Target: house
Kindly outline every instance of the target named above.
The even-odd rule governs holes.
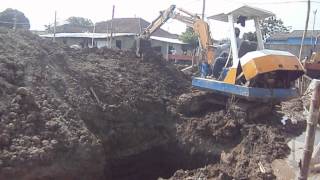
[[[78,45],[82,47],[92,47],[92,46],[100,48],[105,46],[115,48],[127,50],[134,49],[135,45],[135,40],[136,36],[142,32],[150,23],[145,20],[141,18],[117,18],[108,21],[100,22],[96,23],[95,27],[77,27],[67,24],[57,27],[56,40],[69,46],[74,45]],[[185,54],[188,54],[188,45],[179,40],[178,35],[170,33],[160,28],[152,34],[150,38],[152,47],[154,47],[157,51],[161,52],[166,60],[179,58],[181,60],[190,60],[193,58]],[[47,38],[52,38],[54,34],[46,34],[40,36]],[[112,42],[111,39],[111,31],[112,33]]]
[[[269,38],[266,40],[265,47],[269,49],[288,51],[297,56],[299,56],[301,43],[304,30],[295,30],[289,33],[278,33],[273,35]],[[313,47],[314,44],[317,43],[317,49],[319,52],[320,38],[320,30],[314,30],[316,31],[308,30],[307,35],[304,40],[304,44],[303,42],[304,47],[302,53],[302,57],[310,57],[311,51]]]

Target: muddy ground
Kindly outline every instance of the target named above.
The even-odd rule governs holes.
[[[63,45],[51,42],[25,31],[13,32],[1,29],[0,36],[0,179],[17,180],[72,179],[156,179],[160,178],[171,179],[193,179],[197,178],[218,179],[275,179],[270,164],[275,159],[286,157],[290,151],[286,143],[290,137],[297,135],[304,129],[304,125],[288,123],[284,126],[280,121],[285,111],[289,115],[292,111],[279,108],[273,114],[251,121],[247,121],[230,113],[223,108],[210,105],[205,107],[203,111],[190,114],[181,111],[181,97],[191,92],[190,79],[166,62],[156,53],[142,60],[135,57],[134,52],[105,49],[95,49],[73,50]],[[260,170],[262,165],[264,171]]]

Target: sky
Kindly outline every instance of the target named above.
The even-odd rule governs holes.
[[[44,30],[44,25],[54,22],[54,12],[57,11],[57,19],[59,23],[63,23],[65,19],[71,16],[78,16],[88,18],[95,22],[103,21],[111,19],[112,10],[112,6],[115,5],[115,18],[128,17],[140,17],[150,22],[159,15],[159,11],[166,9],[172,4],[192,12],[201,14],[203,0],[102,0],[89,0],[91,1],[78,0],[1,0],[0,7],[0,12],[8,8],[13,8],[22,11],[30,21],[32,30]],[[286,26],[292,26],[292,30],[300,30],[304,29],[307,9],[307,0],[218,0],[206,0],[205,16],[207,17],[219,13],[232,6],[240,6],[244,4],[265,9],[275,13],[277,17],[282,19]],[[212,20],[207,20],[210,26],[212,36],[216,39],[221,39],[227,37],[229,29],[226,23],[223,23]],[[315,29],[320,29],[320,0],[312,0],[309,25],[309,29],[312,29],[314,17],[313,11],[317,9]],[[180,34],[181,32],[185,31],[186,26],[182,23],[175,20],[169,20],[162,28],[172,33]],[[253,31],[252,27],[241,28],[242,33],[243,32]]]

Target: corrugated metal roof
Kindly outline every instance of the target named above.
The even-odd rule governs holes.
[[[96,39],[103,38],[101,39],[110,37],[110,34],[108,33],[57,33],[56,36],[58,38],[94,38]],[[151,36],[150,39],[166,42],[170,43],[179,44],[187,44],[185,43],[184,43],[178,39],[172,38],[168,38],[155,36]],[[126,36],[134,36],[137,34],[133,33],[113,33],[113,37]],[[53,34],[43,34],[45,35],[40,35],[41,37],[52,38],[53,36]]]
[[[56,36],[57,38],[61,37],[78,38],[91,38],[93,37],[98,39],[99,38],[107,38],[111,36],[110,33],[57,33]],[[113,33],[114,38],[115,37],[122,36],[132,36],[137,34],[131,33]],[[53,34],[43,34],[45,35],[40,35],[41,37],[45,37],[52,38],[53,36]]]
[[[244,6],[230,8],[219,14],[218,14],[208,17],[210,19],[221,21],[228,22],[228,15],[233,14],[235,21],[237,21],[237,19],[236,18],[240,16],[244,16],[248,18],[247,20],[253,19],[253,18],[257,17],[260,19],[264,19],[271,16],[274,16],[275,14],[269,11],[254,7],[253,7],[246,5],[242,5]]]

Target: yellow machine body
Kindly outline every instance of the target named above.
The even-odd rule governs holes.
[[[208,23],[207,23],[201,19],[196,19],[193,25],[194,32],[195,31],[199,37],[200,44],[201,46],[202,52],[201,56],[203,56],[203,58],[207,60],[208,64],[212,64],[213,63],[214,55],[213,43],[211,38],[210,29]]]
[[[271,50],[262,50],[260,51],[250,52],[241,58],[240,57],[240,61],[243,73],[246,79],[246,80],[250,80],[256,77],[257,75],[270,72],[279,71],[290,71],[298,73],[300,72],[304,72],[304,69],[297,57],[288,52],[279,51]]]

